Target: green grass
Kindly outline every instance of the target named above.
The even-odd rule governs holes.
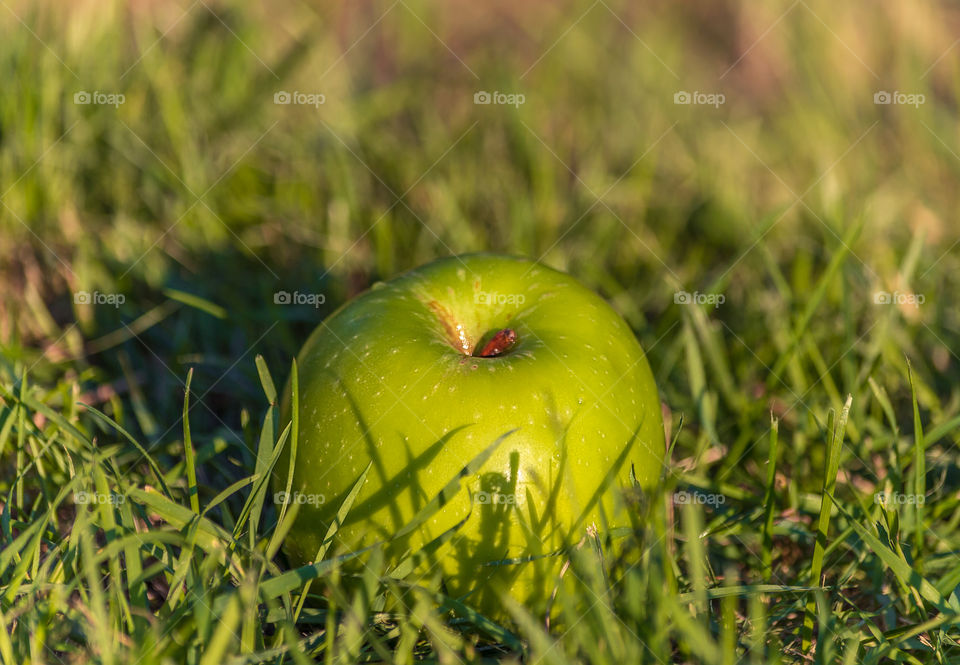
[[[960,334],[956,216],[960,154],[956,131],[957,63],[949,8],[810,1],[763,6],[726,0],[697,8],[661,3],[351,3],[348,10],[285,1],[261,10],[242,3],[96,3],[72,8],[8,0],[0,5],[0,288],[0,658],[5,663],[255,663],[466,662],[591,663],[960,662],[960,453]],[[283,446],[296,446],[296,428],[280,431],[276,396],[307,333],[337,306],[372,283],[439,256],[481,249],[526,255],[567,271],[604,295],[632,326],[648,354],[669,416],[671,471],[629,530],[592,537],[574,550],[548,624],[504,599],[513,621],[498,626],[408,567],[390,568],[377,549],[364,553],[359,584],[347,562],[322,555],[313,567],[289,571],[279,545],[294,513],[277,514],[265,481]],[[480,90],[524,94],[518,107],[473,104]],[[324,294],[320,307],[275,305],[278,291]],[[920,106],[873,104],[878,90],[926,95]],[[321,106],[273,104],[278,91],[324,94]],[[720,106],[673,104],[678,91],[724,94]],[[125,95],[119,107],[73,103],[79,91]],[[724,296],[721,305],[675,303],[679,290]],[[880,292],[924,298],[921,305],[876,303]],[[78,304],[79,292],[100,293],[119,304]]]

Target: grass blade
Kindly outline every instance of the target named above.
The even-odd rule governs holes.
[[[829,499],[834,492],[839,465],[840,454],[844,438],[846,425],[852,403],[852,394],[848,396],[839,417],[832,412],[828,426],[827,460],[822,487],[820,512],[817,524],[816,540],[811,567],[810,581],[812,586],[818,584],[821,578],[831,514],[831,503]],[[812,596],[808,601],[803,625],[802,650],[806,653],[810,648],[814,626],[815,600]]]
[[[195,455],[191,437],[189,418],[190,402],[190,390],[193,374],[193,367],[188,372],[185,387],[182,415],[184,439],[184,448],[188,485],[189,500],[191,508],[195,514],[200,514]]]

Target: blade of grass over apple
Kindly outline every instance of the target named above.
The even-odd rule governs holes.
[[[575,543],[548,553],[500,559],[483,562],[481,565],[485,567],[492,567],[521,564],[564,555],[568,554],[578,547],[579,543]],[[622,537],[627,533],[617,533],[611,530],[610,535],[615,538],[619,536]],[[629,532],[629,528],[624,530]]]
[[[450,541],[467,521],[472,513],[472,507],[461,520],[432,540],[418,548],[409,552],[395,567],[386,573],[385,578],[403,580],[414,572],[420,565],[429,561],[431,556],[435,554],[444,544]]]
[[[270,459],[264,470],[262,475],[257,474],[258,479],[252,491],[239,514],[234,530],[234,540],[238,538],[244,526],[250,518],[258,499],[262,510],[264,498],[268,488],[271,475],[282,454],[285,445],[289,438],[293,423],[288,423],[284,429],[272,451]],[[251,524],[251,530],[256,528],[256,524]]]
[[[278,552],[283,542],[295,524],[296,518],[300,511],[302,504],[293,501],[292,506],[289,510],[282,512],[274,531],[268,544],[265,553],[267,560],[272,560]]]
[[[624,446],[611,465],[598,487],[588,500],[580,514],[574,522],[570,530],[570,534],[576,534],[583,525],[593,509],[597,505],[604,494],[613,484],[620,473],[631,451],[638,440],[639,434],[643,426],[643,421],[634,430],[631,437]],[[607,531],[607,525],[603,525],[604,530]],[[639,445],[645,445],[641,441]]]
[[[272,405],[268,409],[262,425],[257,449],[257,455],[255,465],[255,474],[260,478],[268,479],[273,470],[276,461],[271,461],[274,456],[274,442],[276,435],[276,428],[275,421],[276,407]],[[253,549],[257,536],[266,495],[268,490],[268,482],[258,486],[259,491],[254,491],[249,498],[251,502],[249,511],[250,527],[248,531],[249,546]]]
[[[366,480],[369,471],[373,463],[369,462],[341,504],[334,520],[330,525],[318,550],[313,558],[314,562],[322,560],[340,527],[346,519]],[[304,606],[312,581],[308,581],[304,586],[297,601],[293,615],[293,621],[296,622]]]
[[[395,533],[394,539],[402,538],[417,529],[445,505],[461,489],[461,481],[476,474],[483,465],[503,442],[518,430],[512,429],[501,435],[465,465],[458,474],[454,477],[404,526]]]
[[[291,399],[290,449],[284,496],[290,498],[295,466],[297,456],[299,423],[299,385],[298,368],[296,358],[291,362],[291,376],[290,381]],[[291,502],[287,500],[280,505],[278,524],[284,524],[286,513]],[[268,551],[276,551],[280,544],[277,534],[279,529],[270,540]]]

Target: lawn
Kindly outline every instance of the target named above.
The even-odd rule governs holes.
[[[960,136],[957,129],[960,15],[952,4],[719,0],[711,3],[382,1],[347,3],[138,0],[64,3],[0,0],[0,478],[0,659],[4,664],[439,663],[960,663],[960,290]],[[279,403],[298,349],[322,320],[369,286],[439,257],[480,250],[524,256],[571,274],[604,297],[628,323],[647,354],[663,404],[670,468],[624,530],[592,534],[565,552],[564,588],[546,618],[504,597],[502,620],[445,593],[440,574],[418,575],[365,552],[361,573],[333,555],[293,570],[281,546],[286,529],[267,479],[272,450],[283,440]]]

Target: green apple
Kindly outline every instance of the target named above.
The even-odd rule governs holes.
[[[395,564],[410,552],[420,552],[419,578],[440,574],[446,592],[495,615],[503,593],[539,612],[555,586],[561,556],[548,556],[580,541],[592,524],[603,530],[630,523],[615,495],[631,484],[630,467],[640,488],[651,489],[661,476],[665,446],[659,399],[649,365],[629,326],[603,299],[566,274],[526,260],[490,254],[444,258],[375,286],[335,312],[313,332],[299,355],[299,435],[290,496],[303,505],[284,545],[293,564],[311,562],[342,502],[367,465],[373,463],[348,517],[335,536],[341,550],[354,550],[385,540],[387,560]],[[475,457],[508,432],[481,467],[461,479],[462,489],[418,527],[398,539],[394,536]],[[274,490],[285,489],[288,458],[281,458],[274,474]],[[465,522],[438,549],[427,545],[466,518]]]

